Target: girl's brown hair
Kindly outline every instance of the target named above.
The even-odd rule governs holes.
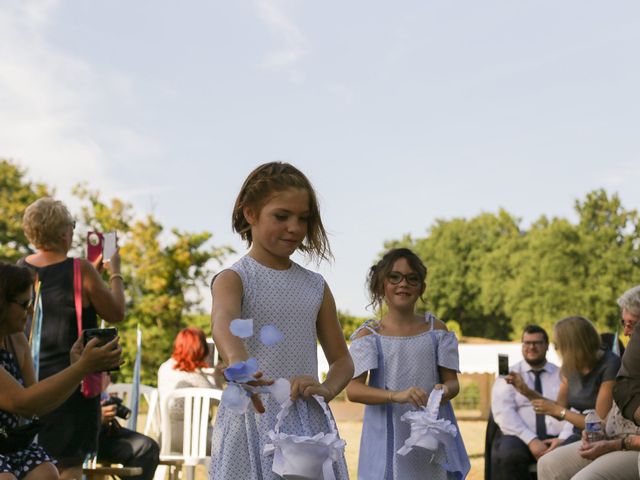
[[[425,283],[427,275],[427,269],[423,262],[414,252],[407,248],[397,248],[389,251],[374,265],[370,268],[366,282],[371,301],[369,306],[381,308],[383,303],[384,293],[384,280],[391,271],[396,261],[402,258],[406,259],[410,266],[419,276],[421,286]]]
[[[578,316],[571,316],[556,322],[553,328],[553,335],[556,349],[562,358],[562,366],[561,370],[563,375],[580,374],[586,369],[590,370],[594,367],[598,360],[598,352],[601,346],[601,339],[594,325],[588,319]]]
[[[317,197],[311,183],[303,173],[291,164],[283,162],[271,162],[261,165],[251,172],[243,184],[234,205],[232,217],[232,227],[250,247],[252,243],[251,227],[244,216],[244,208],[249,207],[259,214],[262,208],[274,194],[292,188],[305,189],[309,196],[309,213],[307,234],[299,249],[312,258],[319,260],[331,258],[331,252],[327,235],[322,223]]]

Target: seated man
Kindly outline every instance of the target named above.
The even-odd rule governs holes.
[[[496,423],[501,430],[501,434],[497,435],[493,443],[491,453],[491,475],[493,480],[507,479],[516,480],[529,478],[528,467],[543,455],[554,448],[572,432],[570,427],[564,428],[566,423],[558,421],[550,416],[536,415],[530,401],[502,378],[495,379],[492,391],[492,412]],[[560,385],[559,367],[547,361],[546,356],[548,348],[548,335],[544,329],[535,325],[529,325],[524,330],[522,337],[522,350],[523,360],[510,367],[510,372],[519,373],[527,384],[548,398],[556,398]],[[557,438],[562,432],[561,439]]]
[[[141,467],[143,472],[141,476],[128,477],[135,480],[152,480],[159,461],[159,455],[160,449],[157,443],[149,437],[121,426],[116,419],[116,414],[118,405],[107,401],[109,397],[102,400],[102,426],[99,437],[97,460],[101,463],[118,463],[128,467]]]

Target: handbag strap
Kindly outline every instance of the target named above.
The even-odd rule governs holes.
[[[74,299],[76,315],[78,334],[79,338],[82,334],[82,283],[81,270],[80,259],[74,258],[73,262],[74,274],[73,282],[74,284]]]

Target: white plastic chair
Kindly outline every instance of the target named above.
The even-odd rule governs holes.
[[[156,388],[146,385],[141,384],[139,390],[140,397],[144,398],[148,406],[148,410],[144,429],[143,433],[156,439],[159,437],[160,429],[160,414],[159,407],[158,392]],[[131,409],[133,384],[129,383],[116,383],[108,385],[107,391],[110,395],[114,395],[122,399],[125,406]],[[137,430],[137,425],[127,427],[133,430]]]
[[[170,392],[161,402],[161,419],[162,431],[160,460],[171,468],[176,468],[171,478],[176,478],[182,466],[186,467],[187,475],[187,480],[193,480],[195,476],[195,466],[199,464],[208,465],[210,458],[210,453],[207,449],[207,438],[210,422],[210,413],[212,405],[220,404],[222,390],[211,388],[181,388]],[[177,399],[182,399],[184,403],[184,415],[182,425],[183,433],[182,451],[172,451],[172,442],[173,434],[172,429],[177,427],[172,423],[168,410],[169,404]]]

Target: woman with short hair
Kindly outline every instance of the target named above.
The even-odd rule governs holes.
[[[204,332],[200,328],[190,327],[181,330],[175,338],[172,356],[159,367],[158,374],[158,388],[161,405],[164,405],[164,400],[171,392],[181,388],[216,388],[215,381],[202,370],[210,366],[207,361],[209,350]],[[172,424],[173,437],[171,447],[171,451],[182,451],[182,437],[184,410],[184,403],[182,399],[178,399],[168,406],[168,411]],[[210,431],[207,439],[211,438]]]
[[[27,208],[23,217],[23,228],[28,239],[37,249],[35,253],[24,258],[19,263],[30,268],[36,273],[41,284],[42,324],[38,378],[45,379],[69,366],[68,351],[78,337],[74,289],[74,263],[76,259],[67,256],[72,244],[75,222],[64,204],[52,198],[46,197],[35,201]],[[40,443],[58,460],[62,478],[79,478],[85,456],[96,453],[98,435],[100,428],[100,411],[99,396],[85,399],[79,387],[59,408],[42,418],[44,426],[39,436]],[[96,268],[102,268],[102,258],[97,259],[96,266],[83,259],[79,259],[81,279],[82,329],[98,327],[98,315],[109,323],[120,323],[124,318],[125,307],[123,278],[120,272],[120,257],[117,251],[111,259],[105,259],[104,265],[110,274],[108,287]]]

